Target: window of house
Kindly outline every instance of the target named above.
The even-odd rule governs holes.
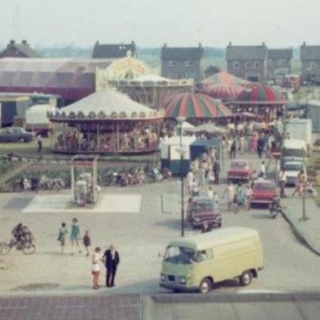
[[[233,63],[233,67],[234,69],[238,69],[240,66],[239,62],[238,61],[234,61]]]
[[[175,61],[171,60],[169,62],[169,66],[175,66]]]
[[[254,67],[255,69],[259,69],[260,67],[260,62],[254,62]]]
[[[185,61],[185,66],[189,67],[192,66],[192,61],[188,60]]]
[[[247,69],[252,68],[252,63],[249,61],[247,61],[246,64],[245,64]]]

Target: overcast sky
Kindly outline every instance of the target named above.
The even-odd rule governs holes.
[[[241,45],[253,45],[260,44],[264,41],[269,47],[277,47],[300,46],[304,40],[309,44],[320,44],[320,0],[0,0],[0,44],[7,44],[10,39],[20,40],[25,39],[33,46],[58,46],[63,45],[92,46],[97,39],[102,43],[115,43],[135,41],[138,46],[162,46],[165,42],[170,46],[196,46],[200,42],[205,46],[212,46],[225,47],[230,41],[234,44]]]

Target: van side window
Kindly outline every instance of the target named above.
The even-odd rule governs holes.
[[[196,252],[194,258],[195,262],[200,262],[212,259],[212,251],[211,249],[207,249],[205,250],[201,250]]]

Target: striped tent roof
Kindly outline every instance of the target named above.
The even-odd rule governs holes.
[[[232,85],[218,84],[214,85],[210,84],[203,84],[198,90],[199,93],[205,94],[211,97],[215,98],[224,99],[222,100],[228,99],[228,100],[237,98],[242,91],[244,91],[245,87],[238,85]]]
[[[236,103],[239,104],[250,104],[269,105],[273,104],[274,105],[281,105],[286,103],[287,101],[284,95],[279,91],[275,89],[268,86],[262,85],[256,85],[250,90],[245,90],[241,93],[239,95],[236,99]]]
[[[239,85],[248,86],[252,85],[252,83],[248,81],[237,77],[225,71],[221,71],[217,73],[216,73],[201,81],[202,84],[215,84],[234,85]]]
[[[232,112],[219,100],[215,100],[209,96],[197,93],[192,93],[189,92],[185,93],[180,93],[166,97],[159,104],[159,108],[165,109],[165,118],[176,118],[180,116],[187,118],[212,119],[212,118],[227,117],[231,116]]]

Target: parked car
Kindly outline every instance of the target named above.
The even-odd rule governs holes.
[[[222,223],[222,217],[220,213],[217,205],[214,199],[208,197],[202,196],[193,197],[191,202],[189,202],[187,210],[187,221],[191,224],[193,228],[200,227],[203,222],[207,222],[211,227],[221,227]]]
[[[5,128],[0,130],[0,142],[28,142],[32,141],[35,137],[36,136],[32,133],[28,132],[23,128],[19,127],[8,127],[10,128]]]
[[[289,161],[284,164],[284,168],[283,168],[286,174],[286,185],[290,186],[294,186],[296,182],[298,175],[301,170],[303,171],[305,177],[307,177],[306,167],[304,163],[297,161]]]
[[[230,167],[228,171],[227,176],[229,181],[246,181],[248,182],[251,178],[253,173],[253,169],[251,163],[247,160],[243,160],[238,159],[240,160],[232,160],[231,163]]]
[[[252,191],[252,195],[250,203],[251,205],[258,204],[271,204],[275,198],[279,196],[276,187],[275,183],[271,180],[260,178],[259,178],[253,182]]]

